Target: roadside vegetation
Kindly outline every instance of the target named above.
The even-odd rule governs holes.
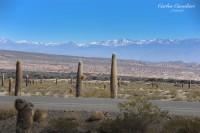
[[[164,111],[148,102],[146,99],[137,98],[135,99],[131,99],[119,104],[119,108],[120,112],[116,113],[110,112],[95,111],[91,112],[79,111],[64,111],[42,110],[36,110],[34,116],[33,115],[34,121],[32,127],[32,131],[35,133],[200,133],[200,117],[194,116],[177,116],[169,115],[168,112]],[[0,109],[0,131],[4,132],[15,133],[16,111],[11,108],[7,109],[9,110]]]

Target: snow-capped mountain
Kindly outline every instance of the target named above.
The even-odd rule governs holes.
[[[116,40],[118,39],[113,40],[101,41],[93,42],[85,44],[86,46],[93,45],[98,45],[113,46],[115,47],[120,46],[124,46],[134,44],[142,45],[153,44],[160,44],[164,45],[175,44],[187,43],[188,41],[188,43],[195,42],[200,42],[200,39],[188,39],[184,40],[172,39],[159,39],[143,40],[134,40],[123,38],[125,39],[120,39]]]
[[[13,42],[12,41],[8,39],[4,39],[0,38],[0,44],[4,44],[15,43]]]
[[[160,44],[164,45],[175,44],[191,43],[199,43],[200,41],[200,39],[198,38],[181,40],[175,39],[160,39],[142,40],[133,40],[125,38],[123,39],[118,39],[102,41],[97,41],[84,44],[83,44],[72,42],[59,43],[53,42],[33,42],[25,40],[20,40],[15,42],[8,39],[1,39],[0,37],[0,44],[5,44],[14,43],[19,44],[34,45],[38,45],[53,46],[64,45],[62,44],[69,45],[85,46],[98,45],[109,46],[113,47],[124,46],[130,45],[134,45],[138,44],[139,45],[156,44]]]
[[[123,38],[125,39],[118,39],[102,41],[97,41],[83,44],[72,42],[57,43],[55,42],[33,42],[25,40],[17,41],[16,42],[8,39],[0,39],[0,49],[5,50],[12,50],[19,51],[34,52],[54,54],[69,55],[77,56],[94,57],[104,57],[109,58],[113,52],[117,52],[118,58],[126,59],[130,59],[146,61],[160,62],[167,61],[177,61],[192,62],[196,62],[200,63],[200,56],[200,38],[194,38],[182,40],[176,39],[164,39],[134,40]]]
[[[16,42],[18,44],[23,44],[36,45],[40,45],[51,46],[58,45],[58,43],[50,42],[46,43],[42,42],[33,42],[25,40],[21,40]]]
[[[119,46],[123,46],[128,45],[134,43],[136,43],[132,40],[128,39],[124,38],[125,39],[118,39],[103,41],[98,41],[85,44],[85,46],[96,45],[113,46],[115,47]]]

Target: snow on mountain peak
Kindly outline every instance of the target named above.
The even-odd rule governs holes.
[[[21,41],[17,41],[15,42],[21,44],[26,43],[30,43],[26,40],[19,40]]]
[[[129,43],[132,43],[133,41],[129,39],[124,38],[123,40],[122,38],[123,43],[127,43],[125,44]]]
[[[83,43],[77,44],[79,43],[73,43],[79,46],[85,46],[100,45],[105,46],[116,47],[121,46],[132,45],[136,44],[134,45],[141,45],[156,44],[167,45],[174,44],[178,44],[182,41],[186,41],[185,40],[171,39],[156,39],[142,40],[144,39],[138,40],[133,40],[125,38],[121,39],[117,39],[102,41],[96,41],[88,43],[82,44]],[[197,39],[194,41],[198,41]]]
[[[50,42],[44,43],[46,42],[33,42],[25,40],[19,40],[21,41],[16,41],[16,43],[21,44],[25,44],[38,45],[52,46],[58,45],[58,43]]]
[[[96,42],[92,42],[89,44],[94,44],[94,45],[98,43]]]
[[[76,44],[81,47],[81,46],[85,46],[85,44],[81,43]]]
[[[63,43],[49,42],[33,42],[25,40],[22,40],[14,42],[8,39],[4,39],[0,38],[0,43],[2,44],[6,44],[13,43],[27,45],[47,46],[67,45],[75,45],[80,47],[84,47],[98,45],[112,47],[124,46],[131,45],[145,45],[154,44],[167,45],[180,44],[187,43],[196,42],[200,43],[200,38],[194,38],[182,40],[176,39],[153,39],[143,40],[145,39],[137,40],[133,40],[125,38],[121,39],[117,39],[102,41],[96,41],[88,43],[83,43],[67,42]]]
[[[8,39],[6,39],[0,38],[0,43],[5,44],[9,42],[12,42]]]
[[[112,46],[116,47],[119,46],[125,46],[125,45],[133,43],[133,41],[129,39],[123,38],[125,39],[117,39],[111,40],[101,41],[97,41],[85,44],[88,46],[91,45],[97,45]]]

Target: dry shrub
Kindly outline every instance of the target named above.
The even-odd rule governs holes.
[[[47,111],[43,110],[36,110],[34,116],[33,115],[33,120],[37,122],[40,122],[45,120],[47,116]]]
[[[96,111],[92,112],[92,113],[89,119],[87,120],[90,121],[98,121],[103,119],[104,117],[104,115],[102,111]]]
[[[70,121],[75,120],[76,120],[80,118],[80,115],[78,113],[74,112],[69,112],[71,113],[68,113],[64,116],[65,120],[72,120]]]
[[[155,127],[159,127],[162,122],[162,120],[168,119],[168,117],[167,112],[162,111],[157,107],[153,105],[147,101],[143,99],[138,99],[140,98],[136,99],[135,99],[122,103],[119,104],[119,107],[122,113],[122,117],[117,118],[113,120],[114,119],[108,119],[101,124],[98,130],[99,132],[100,133],[149,133],[149,131],[155,132],[153,131],[156,130]]]
[[[82,74],[84,75],[81,75],[81,79],[84,80],[86,79],[86,75]]]

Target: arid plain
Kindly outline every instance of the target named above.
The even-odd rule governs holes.
[[[199,131],[200,127],[197,125],[200,121],[199,117],[190,116],[186,117],[179,116],[173,117],[162,111],[158,108],[146,102],[146,100],[183,101],[192,102],[200,102],[200,65],[194,63],[172,62],[154,63],[129,60],[125,60],[117,59],[118,73],[118,99],[133,99],[135,100],[128,103],[120,104],[121,113],[107,112],[99,110],[90,112],[84,111],[74,111],[36,110],[32,130],[37,133],[55,133],[59,132],[66,133],[70,132],[74,133],[78,132],[83,133],[89,133],[129,132],[129,130],[139,132],[150,132],[155,133],[164,132],[168,133],[178,131]],[[83,72],[85,76],[83,83],[83,98],[110,98],[110,71],[111,59],[94,58],[78,57],[32,53],[5,51],[0,51],[0,71],[5,73],[5,81],[3,86],[0,91],[0,95],[5,96],[9,95],[9,89],[8,78],[15,78],[16,61],[20,60],[22,64],[23,74],[24,81],[23,79],[21,92],[22,96],[28,96],[71,98],[76,97],[76,73],[80,59],[83,63]],[[0,111],[0,124],[1,132],[5,132],[14,133],[15,127],[16,112],[11,106]],[[30,81],[27,87],[25,82],[26,75],[29,75]],[[14,85],[13,87],[10,95],[14,95]],[[152,130],[152,129],[155,125],[157,127]],[[124,128],[125,124],[128,127]],[[136,110],[136,112],[131,111]],[[134,121],[137,123],[132,123]]]

